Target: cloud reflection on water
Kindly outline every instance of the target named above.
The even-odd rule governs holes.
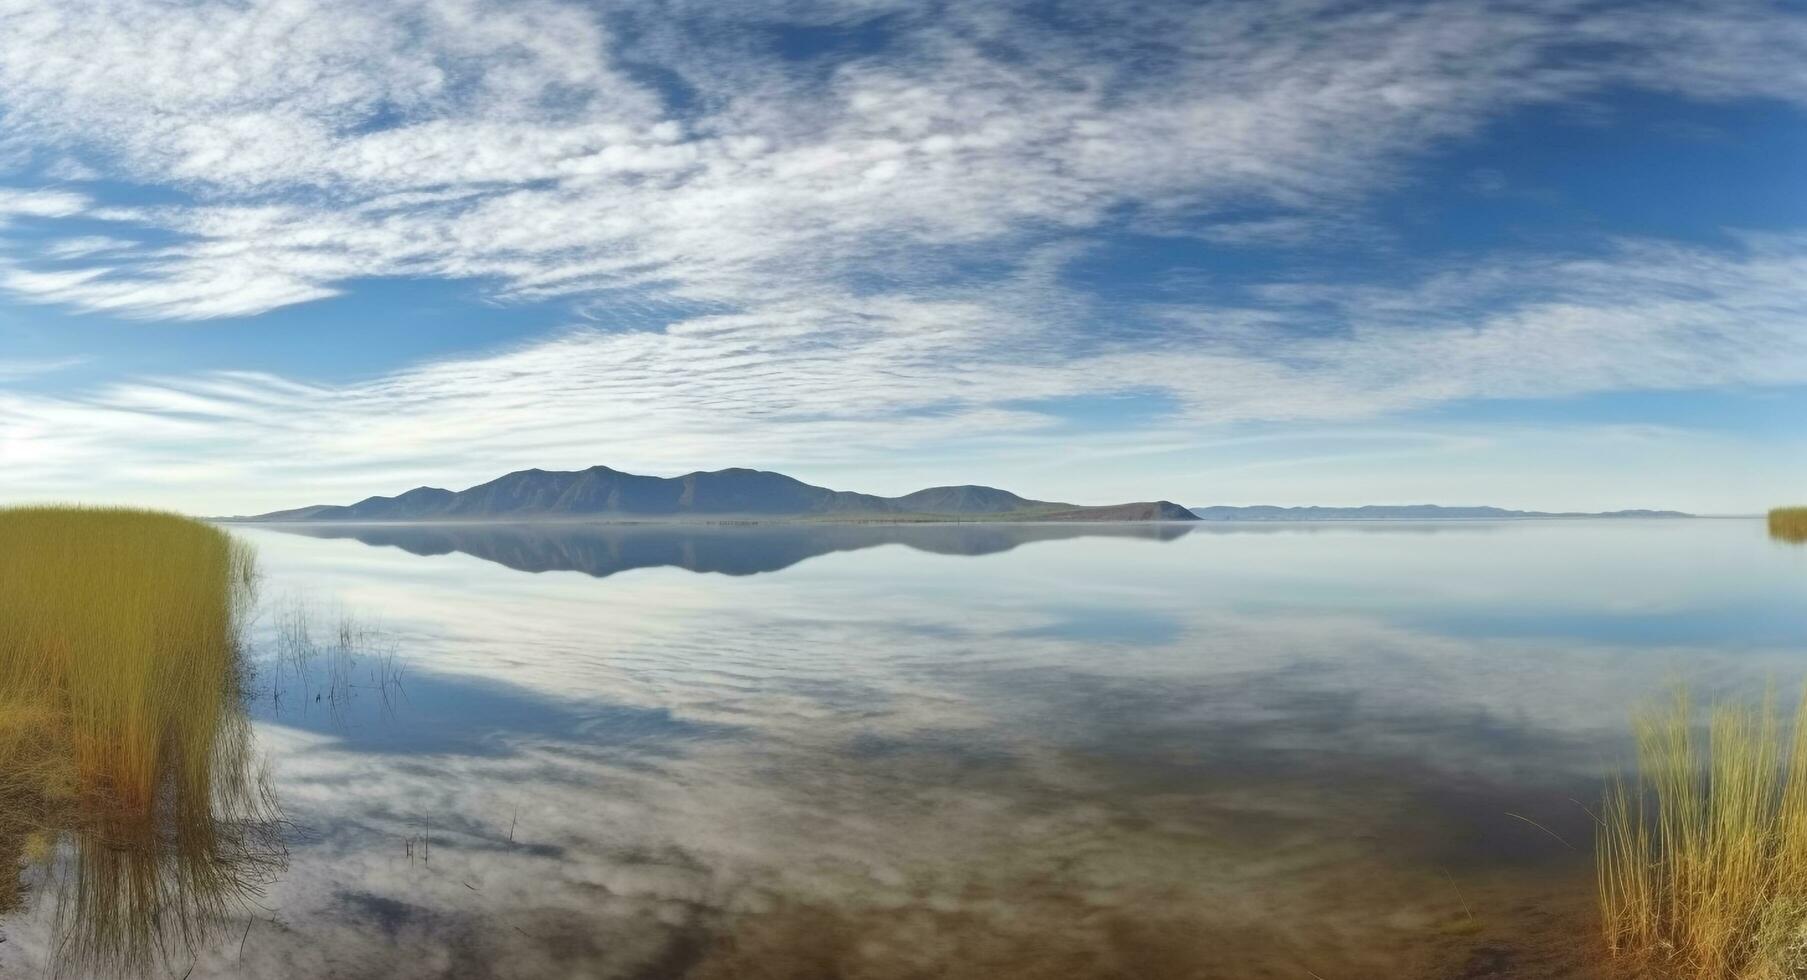
[[[962,561],[922,548],[833,549],[775,574],[729,580],[656,565],[609,577],[522,575],[491,560],[249,530],[276,583],[318,590],[379,621],[406,651],[410,696],[393,715],[266,717],[259,727],[291,815],[314,830],[244,951],[214,950],[194,976],[345,974],[657,977],[782,976],[1236,976],[1271,970],[1378,978],[1459,968],[1485,946],[1527,969],[1573,933],[1561,911],[1588,898],[1575,857],[1507,811],[1584,841],[1586,817],[1573,805],[1617,756],[1629,703],[1682,672],[1727,688],[1801,675],[1803,638],[1692,634],[1672,644],[1610,632],[1493,631],[1490,619],[1431,614],[1480,608],[1516,621],[1570,624],[1577,609],[1721,620],[1725,608],[1786,608],[1807,586],[1774,561],[1750,525],[1691,522],[1669,526],[1518,525],[1419,535],[1338,532],[1187,535],[1165,543],[1087,536],[1032,541]],[[432,820],[432,862],[409,858],[403,843]],[[1474,907],[1484,931],[1464,936],[1462,900]],[[0,953],[0,966],[32,955],[28,944]],[[1558,919],[1527,924],[1527,903]]]

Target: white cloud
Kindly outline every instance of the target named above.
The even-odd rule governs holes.
[[[1121,433],[1070,439],[1049,415],[1019,407],[1022,401],[1126,390],[1162,392],[1175,406],[1170,416],[1137,421],[1138,439],[1198,446],[1228,423],[1278,419],[1335,424],[1466,398],[1534,398],[1612,390],[1806,384],[1807,240],[1767,238],[1739,256],[1633,244],[1610,260],[1506,262],[1433,278],[1413,288],[1292,289],[1256,318],[1240,310],[1170,310],[1162,348],[1128,340],[1079,354],[1035,317],[1011,318],[979,300],[871,297],[693,317],[662,332],[583,329],[507,351],[418,365],[361,383],[318,387],[245,372],[140,380],[70,397],[0,393],[0,453],[15,497],[94,486],[94,477],[197,510],[241,510],[348,499],[431,480],[463,487],[512,468],[610,465],[670,474],[709,464],[752,464],[815,471],[965,450],[975,459],[1061,441],[1066,458],[1083,458],[1088,443],[1121,447]],[[1290,320],[1286,303],[1336,306],[1348,322],[1336,336],[1286,336],[1317,322],[1315,314]],[[1528,298],[1483,316],[1466,315],[1506,287]],[[1053,287],[1032,278],[1016,287],[1047,302]]]
[[[1235,364],[1271,363],[1269,371],[1245,375],[1241,417],[1275,419],[1343,416],[1418,407],[1463,398],[1536,398],[1622,390],[1675,390],[1725,386],[1798,384],[1807,379],[1807,339],[1798,328],[1807,314],[1807,238],[1758,237],[1737,254],[1631,241],[1604,259],[1500,259],[1441,274],[1405,287],[1286,285],[1266,289],[1266,307],[1229,312],[1193,309],[1173,311],[1165,341],[1197,356],[1223,357]],[[1191,367],[1184,356],[1165,350],[1117,355],[1147,377],[1184,390]],[[1326,307],[1346,329],[1323,337]],[[1221,406],[1194,401],[1207,416],[1222,418]]]
[[[1316,0],[1271,4],[1133,4],[1062,11],[1085,23],[1075,35],[1009,4],[973,5],[932,17],[877,4],[626,5],[606,20],[575,4],[441,0],[374,6],[326,0],[174,5],[127,0],[51,4],[0,2],[0,93],[12,144],[87,153],[118,177],[183,187],[193,203],[136,210],[130,217],[178,236],[147,265],[117,266],[84,283],[15,277],[15,292],[76,307],[159,318],[242,314],[330,294],[341,279],[374,275],[483,276],[520,295],[575,294],[634,286],[745,306],[871,273],[905,277],[941,271],[939,248],[1018,248],[1024,235],[1090,228],[1116,209],[1132,206],[1150,219],[1231,202],[1313,208],[1376,185],[1431,141],[1469,131],[1500,110],[1623,84],[1654,86],[1708,99],[1761,95],[1807,102],[1807,30],[1765,4],[1598,6],[1448,2],[1385,10],[1356,10]],[[892,11],[885,57],[846,60],[829,71],[794,70],[747,38],[785,17],[832,23]],[[1218,237],[1301,235],[1310,227],[1235,220]],[[636,72],[655,64],[692,93],[680,107]]]
[[[12,359],[0,358],[0,382],[16,380],[60,371],[83,363],[84,358],[68,358],[34,359]]]
[[[1133,389],[1169,393],[1178,413],[1145,425],[1148,440],[1182,445],[1223,422],[1365,418],[1457,399],[1807,381],[1802,322],[1807,243],[1779,237],[1720,251],[1630,243],[1606,258],[1495,258],[1398,288],[1274,285],[1247,307],[1189,306],[1158,311],[1161,331],[1087,333],[1092,321],[1148,316],[1059,288],[1058,267],[1124,214],[1150,228],[1185,225],[1216,241],[1294,242],[1339,233],[1361,195],[1394,181],[1416,153],[1515,108],[1632,84],[1705,99],[1768,97],[1807,103],[1807,26],[1766,3],[1649,5],[1446,2],[1371,10],[1326,2],[1072,5],[1065,31],[1011,4],[966,5],[931,17],[908,3],[634,4],[610,12],[559,2],[273,0],[175,5],[138,0],[0,1],[0,99],[8,124],[1,150],[80,159],[107,176],[172,189],[171,203],[114,204],[64,190],[0,190],[0,217],[89,218],[78,233],[0,262],[0,285],[25,298],[136,319],[242,316],[336,294],[346,280],[364,276],[477,277],[508,298],[575,297],[601,325],[497,353],[402,368],[362,383],[319,388],[243,373],[148,380],[59,397],[0,393],[0,452],[13,494],[70,493],[102,467],[110,479],[179,501],[250,481],[329,499],[421,478],[480,480],[507,466],[609,463],[666,471],[719,461],[835,467],[954,445],[991,448],[1048,435],[1051,421],[1021,401]],[[759,46],[769,26],[790,21],[844,26],[889,13],[883,56],[792,66]]]
[[[129,249],[135,245],[133,241],[103,236],[84,236],[57,240],[42,249],[42,254],[51,259],[76,259]]]
[[[0,226],[15,218],[46,218],[67,217],[80,213],[88,203],[87,197],[77,194],[58,190],[42,189],[0,188]]]

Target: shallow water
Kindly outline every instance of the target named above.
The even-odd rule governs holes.
[[[298,826],[286,875],[198,954],[191,976],[735,977],[1590,977],[1590,817],[1603,773],[1625,761],[1628,712],[1678,679],[1713,695],[1807,681],[1807,550],[1768,541],[1761,521],[1717,520],[1199,527],[938,526],[234,529],[258,547],[266,575],[252,708],[282,806]],[[360,629],[355,656],[284,660],[279,633],[296,608],[330,624],[342,609]],[[48,901],[1,921],[0,975],[33,975],[52,959]]]

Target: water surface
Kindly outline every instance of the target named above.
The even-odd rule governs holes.
[[[235,529],[258,547],[267,577],[252,711],[283,807],[306,832],[291,842],[289,868],[225,942],[200,948],[192,976],[587,977],[1209,977],[1590,976],[1590,806],[1603,773],[1623,761],[1629,710],[1676,679],[1721,693],[1807,679],[1807,551],[1769,541],[1759,520],[1171,527],[939,526]],[[364,635],[349,655],[285,662],[281,632],[299,608],[332,623],[342,610]],[[30,975],[52,959],[43,908],[1,920],[0,972]]]

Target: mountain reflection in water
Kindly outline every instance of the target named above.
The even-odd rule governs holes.
[[[254,720],[288,814],[308,830],[243,943],[236,931],[204,952],[191,980],[255,977],[592,977],[616,980],[755,978],[1165,980],[1516,978],[1588,980],[1595,949],[1588,804],[1628,750],[1630,709],[1681,676],[1710,698],[1807,677],[1807,580],[1800,550],[1773,548],[1758,521],[1678,521],[1165,529],[974,526],[463,528],[234,528],[260,551],[272,600],[300,590],[314,609],[344,608],[380,632],[399,660],[315,658],[304,681],[280,661],[281,616],[260,619]],[[53,945],[31,922],[5,918],[0,974],[33,973]],[[271,676],[288,677],[300,696],[263,696]]]
[[[666,524],[283,524],[267,526],[285,532],[323,538],[352,538],[369,545],[395,547],[422,557],[460,552],[526,572],[577,571],[600,579],[626,570],[670,566],[701,573],[748,575],[781,570],[816,556],[896,544],[942,555],[977,556],[1004,552],[1028,543],[1099,537],[1169,542],[1189,532],[1189,525],[1161,524],[1078,525],[1053,523],[979,524],[818,524],[796,523],[734,524],[670,523]]]

